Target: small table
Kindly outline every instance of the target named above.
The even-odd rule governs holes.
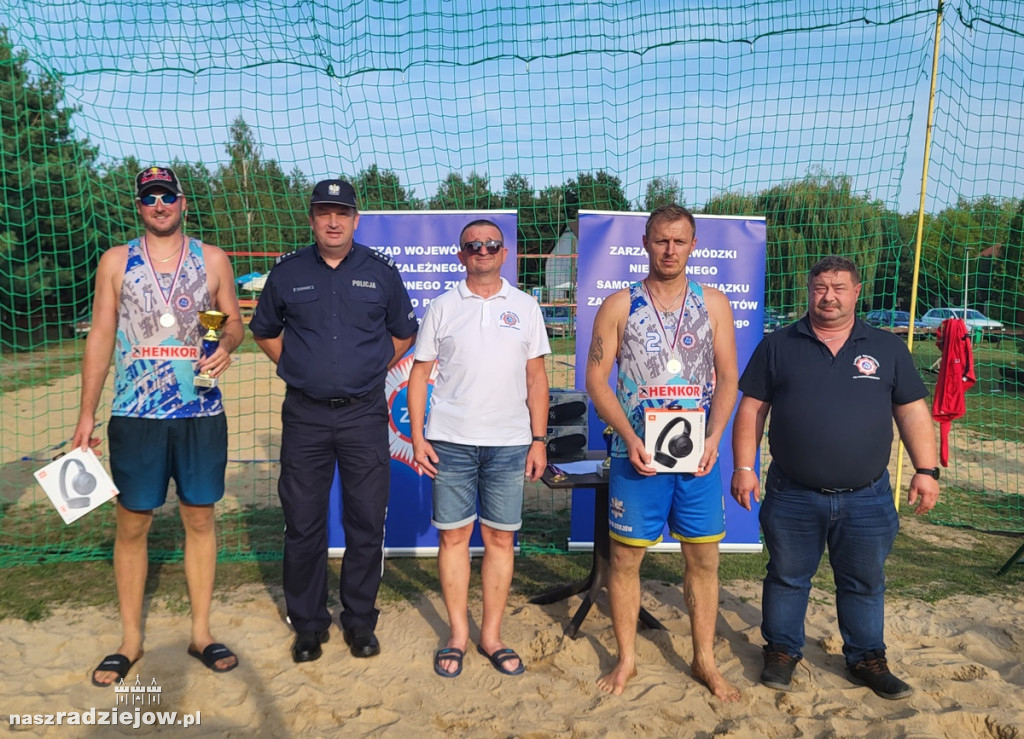
[[[587,592],[571,620],[564,628],[564,633],[574,639],[601,589],[606,587],[610,568],[610,543],[608,521],[609,483],[607,476],[596,474],[568,475],[563,479],[555,480],[555,473],[548,467],[541,478],[545,485],[552,490],[571,490],[581,488],[591,488],[595,489],[594,542],[592,566],[590,573],[582,580],[547,591],[530,599],[529,603],[541,605],[551,604],[587,590]],[[645,627],[664,630],[664,626],[641,605],[638,621]],[[603,452],[590,451],[587,459],[603,460],[606,456]]]

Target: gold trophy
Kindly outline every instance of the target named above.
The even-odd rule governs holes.
[[[202,344],[201,357],[209,357],[216,351],[219,344],[219,337],[217,331],[223,326],[227,319],[227,314],[215,310],[199,311],[198,318],[199,322],[203,328],[207,329],[207,333],[202,337]],[[215,388],[218,383],[217,379],[204,372],[197,375],[194,379],[194,386],[198,388]]]

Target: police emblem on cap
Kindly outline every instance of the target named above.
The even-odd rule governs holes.
[[[340,186],[336,184],[332,184],[328,188],[329,195],[336,196],[340,195]]]

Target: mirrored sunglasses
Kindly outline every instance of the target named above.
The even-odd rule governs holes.
[[[477,241],[466,242],[463,246],[463,250],[473,252],[478,255],[483,253],[484,250],[491,255],[498,253],[503,247],[503,242],[495,240],[490,240],[485,242]]]
[[[175,203],[179,196],[172,193],[160,193],[156,194],[150,194],[142,196],[136,199],[144,206],[153,207],[159,202],[165,205],[171,205]]]

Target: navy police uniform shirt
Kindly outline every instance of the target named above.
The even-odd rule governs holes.
[[[290,386],[314,398],[323,399],[360,396],[384,383],[388,365],[394,356],[393,336],[404,340],[416,333],[418,325],[410,299],[393,259],[355,242],[350,251],[336,268],[331,268],[321,256],[315,244],[281,257],[270,272],[250,324],[251,333],[260,338],[276,338],[284,330],[283,349],[277,365],[277,374]]]
[[[904,405],[928,396],[905,343],[896,335],[870,326],[858,318],[848,339],[836,356],[814,334],[806,314],[801,320],[765,336],[755,350],[738,384],[745,396],[770,403],[769,445],[773,461],[787,477],[810,488],[848,488],[861,486],[879,477],[888,464],[893,438],[893,405]]]

